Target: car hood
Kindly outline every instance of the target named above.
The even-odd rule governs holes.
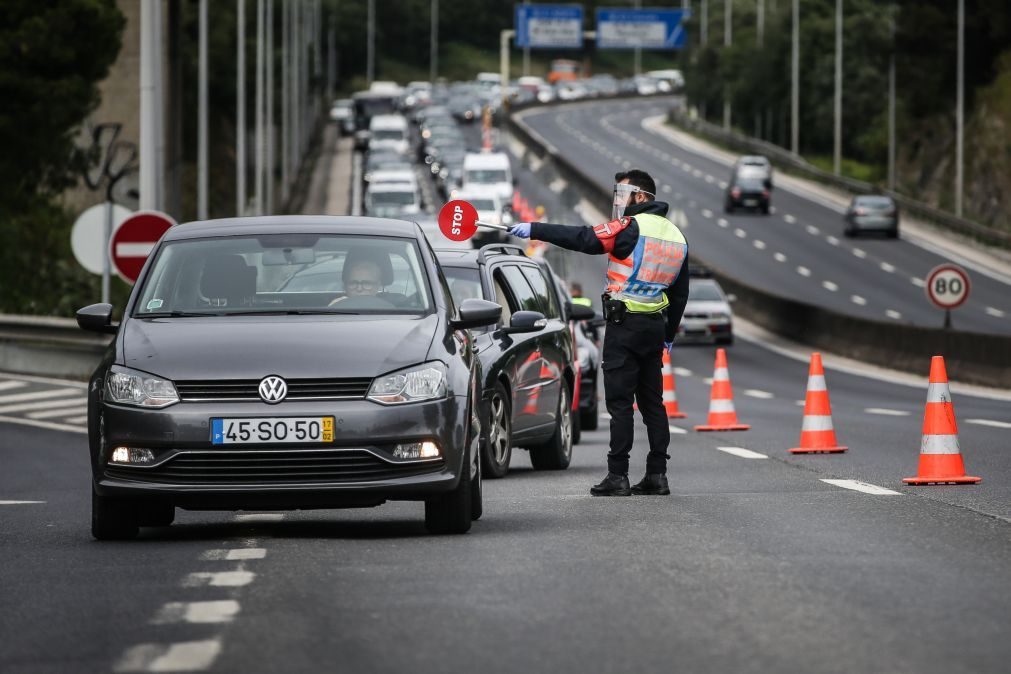
[[[425,361],[439,323],[438,315],[424,317],[386,316],[300,316],[179,318],[165,319],[133,319],[126,321],[123,342],[124,365],[175,380],[205,379],[249,379],[274,374],[289,378],[371,377]]]
[[[721,312],[729,314],[731,313],[730,307],[727,303],[719,301],[690,301],[686,304],[685,313],[717,313]]]

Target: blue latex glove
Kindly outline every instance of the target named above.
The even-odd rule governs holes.
[[[664,347],[665,351],[669,354],[671,354],[672,348],[674,343],[673,341],[669,342],[665,341],[664,343]]]
[[[531,223],[526,222],[522,222],[514,225],[509,231],[511,235],[526,239],[530,238],[531,232]]]

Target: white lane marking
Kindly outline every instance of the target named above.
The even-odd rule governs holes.
[[[857,248],[852,249],[852,254],[857,257],[862,259],[866,258],[867,254],[864,250]]]
[[[769,213],[774,215],[775,214],[777,213],[777,208],[774,206],[770,206],[769,209]]]
[[[548,185],[550,190],[556,193],[560,193],[565,190],[568,184],[563,178],[557,178]]]
[[[708,174],[705,177],[705,181],[708,183],[712,184],[715,180],[715,179],[712,175]]]
[[[694,200],[689,200],[688,204],[690,208],[695,208],[697,204],[698,203]]]
[[[231,561],[249,560],[256,559],[263,559],[266,554],[266,549],[262,548],[238,548],[234,549],[213,549],[205,551],[200,558],[205,561],[218,561],[222,560]]]
[[[820,230],[816,227],[812,225],[807,225],[805,228],[808,233],[812,235],[816,235],[820,234]]]
[[[989,306],[985,308],[985,312],[989,315],[999,318],[1003,318],[1005,316],[1005,312],[999,309]]]
[[[852,295],[850,299],[853,303],[863,307],[867,304],[867,300],[861,296],[857,295]]]
[[[682,164],[682,169],[686,172],[691,172],[691,166],[687,163]]]
[[[670,193],[671,189],[670,185],[662,185],[662,191],[666,193]]]
[[[692,170],[692,175],[697,178],[701,178],[703,174],[702,170],[697,169]]]
[[[33,412],[29,412],[26,416],[32,419],[44,419],[56,417],[64,417],[68,416],[77,417],[81,415],[86,415],[87,409],[86,404],[76,404],[70,407],[58,407],[60,408]]]
[[[789,214],[784,214],[783,218],[785,222],[789,224],[794,224],[796,221],[796,219],[793,215]]]
[[[182,582],[182,587],[200,587],[204,586],[223,587],[239,587],[247,585],[253,581],[256,574],[252,572],[239,569],[238,570],[221,572],[190,572]]]
[[[884,271],[888,273],[892,273],[896,270],[894,266],[886,262],[881,262],[879,266]]]
[[[707,377],[703,379],[703,383],[707,385],[711,385],[713,382],[713,378],[711,377]]]
[[[725,181],[720,180],[718,184],[719,184],[720,189],[724,190],[728,188],[728,183]]]
[[[0,416],[0,422],[23,425],[39,428],[84,434],[88,433],[88,429],[77,426],[74,426],[10,416]],[[73,419],[67,419],[68,423],[84,423],[88,420],[86,416]]]
[[[806,406],[806,400],[796,400],[795,403],[796,406],[802,406],[800,407]]]
[[[114,672],[155,672],[196,671],[205,670],[212,666],[221,650],[221,643],[219,639],[164,644],[150,643],[137,645],[128,649],[114,667]]]
[[[717,221],[718,226],[724,228],[728,227],[728,223],[729,224],[727,220],[723,218],[719,218]]]
[[[773,258],[778,262],[783,263],[787,261],[787,256],[784,254],[780,252],[775,252]]]
[[[902,495],[901,493],[857,480],[843,479],[827,479],[821,478],[821,481],[842,488],[861,492],[873,495]]]
[[[218,600],[216,601],[179,602],[169,602],[163,605],[150,623],[155,624],[191,623],[196,624],[231,622],[239,612],[240,606],[236,600]]]
[[[283,520],[286,514],[282,513],[246,513],[236,515],[234,519],[238,522],[274,522]]]
[[[729,446],[719,446],[715,449],[741,458],[752,459],[767,459],[769,456],[744,448]]]
[[[802,266],[798,266],[796,269],[797,273],[804,277],[808,277],[811,275],[811,271],[806,267]]]
[[[901,417],[910,416],[908,411],[885,408],[865,408],[863,412],[870,414],[884,416],[892,416]]]
[[[77,406],[86,405],[86,398],[75,393],[74,397],[69,399],[49,400],[22,403],[10,405],[0,406],[0,414],[5,414],[43,409],[51,409],[59,407],[66,407],[70,405],[75,405]]]
[[[831,281],[826,280],[822,282],[822,286],[827,290],[834,292],[838,290],[838,285]]]
[[[899,320],[902,318],[902,314],[894,309],[889,309],[885,311],[886,316],[895,320]]]
[[[626,170],[631,168],[631,163],[627,160],[622,162],[622,165]]]
[[[763,250],[767,247],[764,241],[757,239],[753,241],[753,244],[756,249]]]
[[[693,375],[693,372],[691,370],[681,367],[674,367],[673,371],[676,376],[683,377],[688,377]]]
[[[707,218],[707,219],[712,217],[713,216],[713,212],[711,210],[707,209],[702,209],[701,213],[703,217]]]
[[[747,396],[759,399],[771,399],[775,397],[773,393],[762,390],[756,389],[748,389],[743,391],[743,394]]]
[[[13,505],[36,504],[45,504],[47,501],[21,500],[0,500],[0,505]]]
[[[10,403],[14,403],[46,399],[59,397],[78,396],[82,396],[82,391],[78,389],[67,388],[49,390],[7,395],[0,396],[0,405],[6,405]]]
[[[746,232],[742,229],[737,227],[734,231],[735,236],[739,238],[744,238],[747,236]]]
[[[925,280],[917,277],[911,277],[910,282],[914,285],[921,288],[926,286]]]
[[[973,418],[963,420],[967,423],[1004,429],[1011,429],[1011,423],[987,419]]]
[[[687,434],[687,430],[671,425],[669,425],[669,431],[673,434]]]
[[[837,246],[840,244],[839,239],[833,236],[830,235],[826,237],[826,240],[830,245]]]
[[[0,391],[23,387],[28,383],[23,381],[10,380],[5,381],[0,381]]]

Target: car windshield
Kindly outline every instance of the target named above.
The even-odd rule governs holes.
[[[689,288],[689,301],[724,301],[724,299],[715,283],[695,280],[690,283]]]
[[[483,291],[477,269],[461,267],[442,267],[449,285],[451,293],[456,304],[459,305],[463,300],[473,298],[484,299]]]
[[[475,198],[467,200],[479,211],[489,211],[496,210],[494,199]]]
[[[467,170],[466,175],[467,181],[480,184],[487,183],[495,183],[508,182],[507,174],[505,170],[500,170],[484,169],[482,170]]]
[[[255,236],[234,236],[173,241],[161,246],[143,283],[133,315],[139,317],[253,314],[257,313],[412,314],[427,313],[433,305],[416,241],[412,239],[374,236],[300,234],[275,234]]]
[[[372,132],[372,139],[380,141],[401,141],[404,137],[403,131],[399,130],[376,130]]]
[[[405,190],[403,191],[394,191],[372,192],[370,195],[371,206],[376,207],[407,206],[415,205],[416,201],[415,195],[413,191]]]
[[[879,209],[888,209],[894,207],[891,199],[887,197],[861,197],[856,200],[856,206]]]
[[[761,180],[750,178],[741,178],[736,182],[735,186],[745,191],[763,191],[765,187]]]

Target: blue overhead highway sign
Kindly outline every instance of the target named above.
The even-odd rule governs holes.
[[[517,47],[546,48],[581,48],[583,43],[583,9],[581,5],[547,5],[521,4],[516,6],[515,43]]]
[[[680,9],[612,9],[598,8],[596,13],[597,25],[597,48],[632,49],[637,48],[659,50],[683,49],[686,44],[686,28],[681,24],[686,12]]]

